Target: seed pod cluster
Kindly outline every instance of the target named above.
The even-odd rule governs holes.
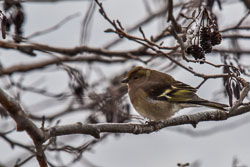
[[[191,40],[189,40],[191,44],[191,46],[187,47],[186,52],[187,54],[191,54],[196,60],[199,59],[205,59],[205,54],[213,52],[212,51],[213,46],[217,45],[221,43],[221,35],[219,31],[218,32],[216,17],[211,17],[214,15],[205,8],[200,16],[201,20],[199,26],[196,21],[195,23],[197,28],[194,30],[192,31],[194,32],[191,37],[188,30],[187,33],[190,37]]]
[[[186,49],[186,53],[189,54],[191,54],[196,60],[199,59],[205,59],[205,54],[207,53],[211,53],[213,48],[213,46],[218,45],[221,43],[221,35],[217,28],[215,24],[213,24],[211,25],[203,26],[199,29],[199,33],[200,39],[198,43],[199,44],[194,44],[190,46]]]
[[[191,54],[196,60],[199,59],[204,59],[205,58],[205,54],[203,50],[200,46],[196,45],[192,45],[190,46],[186,49],[186,53],[189,54]]]
[[[219,45],[221,42],[221,35],[217,28],[212,28],[213,30],[213,32],[212,32],[210,27],[202,27],[200,31],[200,44],[205,53],[210,53],[212,50],[212,46]],[[216,26],[214,25],[213,25],[214,27]]]

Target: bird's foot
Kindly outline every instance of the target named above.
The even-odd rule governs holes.
[[[144,122],[148,125],[153,127],[155,132],[156,131],[157,131],[161,129],[159,126],[159,122],[160,123],[163,121],[153,121],[149,120],[149,121]]]

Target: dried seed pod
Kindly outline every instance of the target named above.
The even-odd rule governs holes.
[[[200,46],[201,46],[205,53],[211,53],[212,51],[212,45],[210,40],[208,41],[202,41],[200,42]]]
[[[209,27],[202,27],[200,31],[200,45],[204,51],[206,53],[210,53],[212,51],[211,36],[211,31]]]
[[[7,18],[5,26],[6,29],[4,30],[8,32],[10,31],[11,23],[11,18]]]
[[[235,98],[238,99],[240,98],[240,93],[241,89],[239,81],[238,83],[237,81],[235,85],[234,82],[232,85]]]
[[[229,74],[230,72],[229,67],[228,66],[224,66],[223,69],[223,73],[225,74]],[[223,78],[223,85],[227,86],[226,85],[227,83],[229,78],[227,77],[228,78],[224,77]],[[227,64],[226,61],[225,64]],[[226,96],[226,91],[225,94]]]
[[[232,97],[233,93],[232,89],[229,82],[230,81],[228,81],[225,87],[226,89],[226,91],[229,97],[229,103],[231,107],[233,104],[233,95]]]
[[[210,42],[211,38],[211,31],[209,27],[202,27],[200,31],[200,37],[201,41],[208,41],[209,40]]]
[[[21,35],[22,33],[22,28],[21,30],[22,26],[22,25],[24,21],[24,14],[22,10],[20,9],[18,9],[15,16],[11,19],[13,19],[13,22],[15,26],[15,30],[18,35]]]
[[[211,33],[211,43],[213,46],[218,45],[221,43],[222,38],[220,32],[217,30],[215,30],[215,31]]]
[[[192,54],[193,50],[193,46],[195,46],[193,45],[191,46],[189,46],[186,50],[187,55],[188,54]]]
[[[6,27],[7,19],[5,15],[4,14],[1,22],[1,28],[2,38],[5,39],[6,37]]]
[[[196,60],[199,59],[204,59],[205,58],[205,54],[203,50],[200,46],[196,45],[192,45],[190,46],[186,49],[186,53],[189,54],[191,54]]]

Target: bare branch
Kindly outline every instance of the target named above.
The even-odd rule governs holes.
[[[40,165],[40,167],[47,167],[47,165],[46,158],[42,149],[42,143],[43,143],[45,138],[44,137],[42,130],[40,129],[30,120],[22,109],[17,102],[8,95],[1,89],[0,90],[0,102],[4,108],[8,111],[11,116],[15,121],[17,125],[17,131],[26,131],[32,139],[35,145],[37,153],[36,154],[37,159]]]

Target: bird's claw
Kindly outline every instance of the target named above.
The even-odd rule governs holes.
[[[161,121],[153,121],[149,120],[149,121],[144,122],[148,125],[153,127],[155,131],[158,131],[160,129],[159,124]]]

